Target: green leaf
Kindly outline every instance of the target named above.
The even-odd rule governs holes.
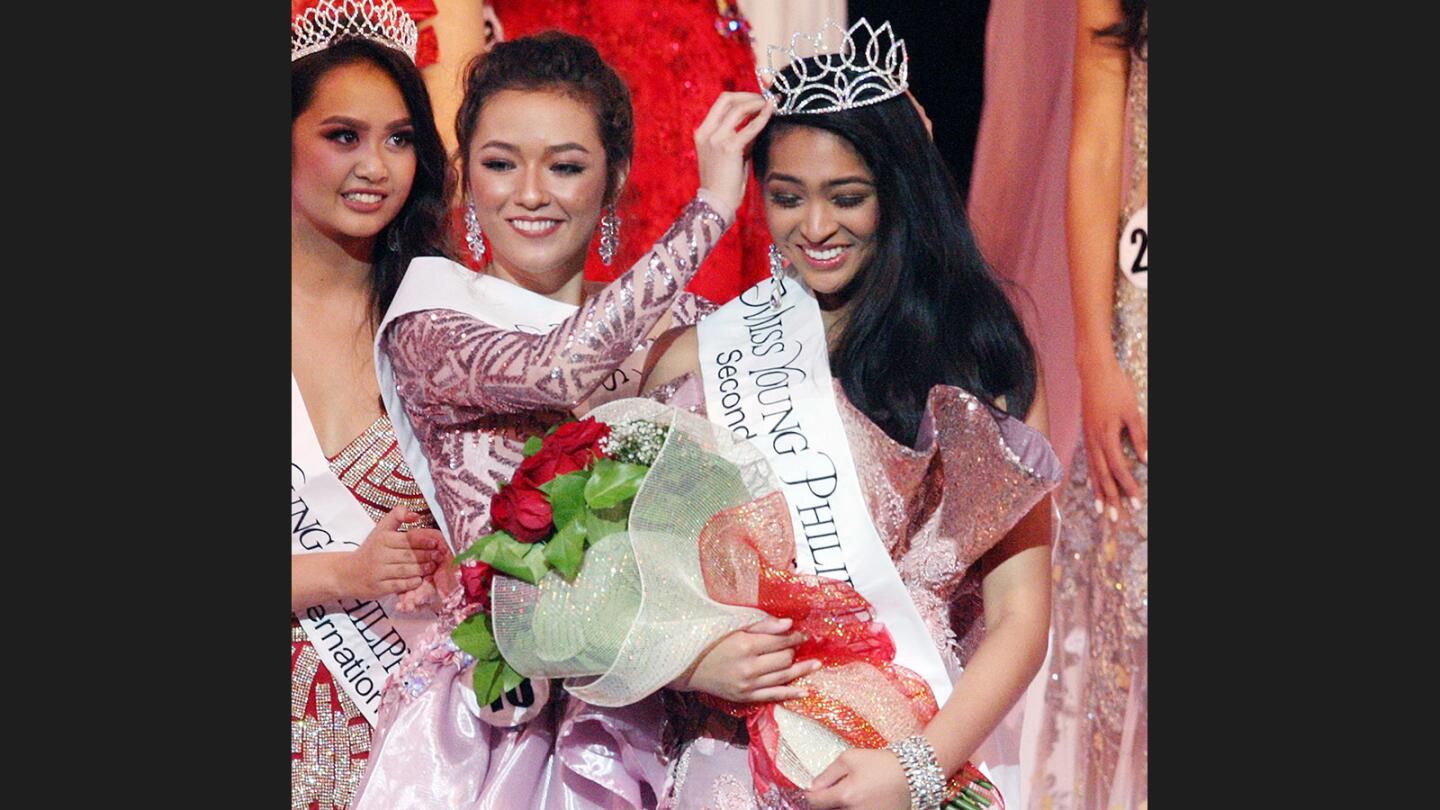
[[[529,544],[527,551],[521,561],[525,569],[525,574],[516,574],[517,577],[533,584],[538,584],[550,568],[549,562],[545,558],[545,543]]]
[[[493,661],[478,661],[475,665],[473,677],[473,686],[478,704],[482,707],[495,701],[502,693],[502,684],[501,671],[506,666],[503,661],[497,659]]]
[[[628,516],[632,502],[627,502],[611,508],[595,510],[587,509],[585,514],[586,542],[587,547],[610,535],[625,530],[628,526]]]
[[[477,540],[467,549],[453,558],[452,565],[456,566],[465,561],[477,557],[483,561],[489,562],[484,555],[487,547],[501,537],[513,540],[513,538],[508,532],[498,531],[482,537]]]
[[[484,539],[488,541],[478,555],[479,559],[501,572],[536,585],[549,568],[543,556],[543,544],[531,544],[523,543],[515,539],[507,532],[501,531]]]
[[[526,440],[522,451],[524,456],[528,458],[539,452],[543,444],[542,438],[538,436],[533,436]]]
[[[482,661],[498,660],[501,656],[489,625],[489,617],[481,612],[472,615],[458,625],[452,633],[452,639],[461,650]]]
[[[525,678],[510,666],[508,662],[504,662],[501,671],[501,688],[503,692],[508,692],[518,687]]]
[[[586,469],[561,475],[542,485],[538,488],[548,496],[551,505],[553,524],[558,527],[566,526],[584,510],[587,481],[591,475]]]
[[[586,526],[580,517],[576,517],[567,524],[545,544],[544,556],[548,563],[568,581],[573,581],[580,566],[586,545]]]
[[[591,476],[585,487],[584,494],[587,505],[594,509],[602,509],[615,506],[634,496],[638,492],[640,485],[649,469],[645,466],[620,462],[607,458],[602,458],[596,461]]]

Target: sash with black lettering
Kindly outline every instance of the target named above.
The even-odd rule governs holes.
[[[759,448],[775,471],[790,506],[797,547],[797,570],[847,581],[873,605],[878,618],[889,630],[897,646],[896,662],[924,677],[942,707],[951,692],[951,680],[934,644],[869,515],[832,387],[827,345],[818,302],[791,269],[782,286],[781,309],[771,308],[771,280],[765,279],[698,323],[700,362],[709,420]]]
[[[416,638],[424,618],[394,616],[394,595],[378,600],[343,599],[338,602],[312,605],[296,613],[300,624],[337,685],[341,686],[372,725],[376,722],[380,695],[388,677],[408,652],[407,639]],[[292,375],[292,554],[355,551],[376,525],[345,486],[334,474],[320,447],[297,383]]]

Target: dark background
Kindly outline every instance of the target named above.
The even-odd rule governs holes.
[[[983,97],[984,38],[990,0],[963,0],[942,3],[934,0],[849,0],[847,5],[850,24],[864,16],[876,28],[888,20],[897,36],[905,42],[910,61],[909,87],[932,122],[934,140],[948,164],[963,195],[967,195]]]

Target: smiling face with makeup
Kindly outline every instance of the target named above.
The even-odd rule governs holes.
[[[417,162],[412,118],[397,84],[383,69],[364,61],[335,67],[317,82],[310,105],[294,119],[292,129],[292,216],[299,222],[337,241],[372,239],[401,211],[415,178]]]
[[[586,253],[607,198],[608,165],[594,110],[585,102],[555,90],[511,90],[501,90],[486,99],[478,114],[468,151],[467,189],[493,253],[492,273],[545,295],[564,286],[583,271]],[[623,173],[612,195],[623,185]]]
[[[763,180],[766,218],[771,236],[785,257],[797,268],[807,286],[822,295],[832,295],[846,287],[873,254],[880,212],[874,176],[854,148],[844,138],[824,130],[803,126],[778,127],[769,144],[769,160]]]

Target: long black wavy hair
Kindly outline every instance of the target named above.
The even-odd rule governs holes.
[[[1116,46],[1131,50],[1142,60],[1148,59],[1148,0],[1120,0],[1123,19],[1108,27],[1094,31],[1096,38],[1110,39]]]
[[[762,185],[770,164],[770,147],[777,136],[792,127],[812,127],[838,135],[856,150],[874,178],[880,216],[875,245],[868,262],[836,296],[851,303],[842,335],[830,353],[831,369],[853,404],[897,442],[913,447],[931,388],[938,384],[956,385],[990,403],[1004,396],[1004,411],[1023,420],[1034,400],[1037,374],[1034,350],[1015,312],[976,246],[956,183],[908,97],[902,95],[882,102],[833,113],[791,115],[773,118],[758,137],[753,150],[755,176]]]
[[[309,106],[319,81],[332,70],[345,65],[368,62],[390,74],[400,90],[412,122],[417,171],[408,197],[396,217],[375,236],[371,259],[372,269],[370,294],[372,326],[378,324],[394,296],[409,262],[417,256],[452,255],[445,226],[448,196],[454,182],[454,171],[447,161],[444,147],[435,124],[430,100],[418,67],[402,52],[364,38],[347,38],[292,63],[292,123]]]

